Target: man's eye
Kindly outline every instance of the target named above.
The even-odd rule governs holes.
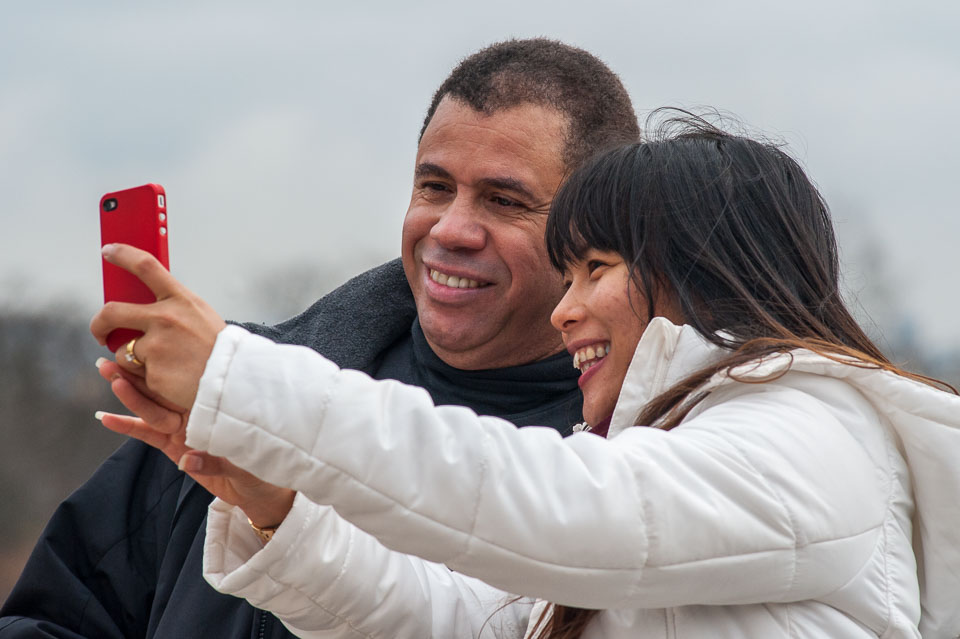
[[[491,201],[499,206],[506,207],[515,207],[520,206],[520,203],[512,199],[501,196],[492,196]]]
[[[432,191],[445,191],[449,190],[447,185],[439,182],[426,182],[421,185],[421,189]]]

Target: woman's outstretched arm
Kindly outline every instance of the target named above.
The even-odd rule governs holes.
[[[603,608],[788,601],[815,597],[839,588],[861,568],[874,549],[887,503],[873,458],[824,405],[786,382],[744,386],[745,392],[706,409],[673,432],[634,427],[610,441],[585,433],[562,439],[551,428],[523,428],[455,406],[434,406],[426,392],[391,381],[376,381],[357,371],[342,370],[307,348],[277,345],[232,326],[220,334],[205,372],[187,430],[187,445],[226,457],[270,482],[286,482],[318,503],[332,504],[339,514],[392,549],[443,564],[506,590],[569,605]],[[829,385],[844,396],[846,384]]]

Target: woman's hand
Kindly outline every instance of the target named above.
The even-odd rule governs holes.
[[[111,244],[103,247],[102,252],[104,259],[134,274],[150,288],[158,300],[151,304],[108,302],[91,321],[90,330],[99,343],[104,344],[109,333],[118,327],[142,331],[144,335],[117,350],[116,357],[119,365],[132,374],[144,377],[149,390],[178,406],[191,407],[195,399],[199,382],[218,334],[226,325],[222,318],[205,302],[183,286],[149,253],[124,244]]]
[[[99,374],[111,383],[111,389],[117,397],[136,417],[104,413],[97,415],[106,428],[136,438],[158,449],[207,490],[227,503],[241,508],[254,524],[262,527],[273,526],[281,523],[292,506],[295,495],[294,491],[267,483],[234,465],[225,459],[187,448],[185,444],[186,428],[189,412],[160,398],[148,389],[141,378],[126,371],[116,363],[101,358],[98,362]]]

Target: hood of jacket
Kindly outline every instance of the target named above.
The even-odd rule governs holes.
[[[706,393],[731,384],[762,381],[789,372],[811,373],[843,380],[858,390],[890,421],[910,470],[913,484],[915,508],[913,520],[914,543],[921,594],[921,634],[934,637],[942,629],[960,627],[960,453],[960,397],[914,380],[840,357],[833,359],[808,350],[794,350],[714,374],[703,388]],[[636,424],[640,412],[649,401],[688,375],[719,360],[726,352],[708,341],[689,325],[678,326],[659,316],[651,321],[639,342],[627,372],[607,436],[612,438]]]

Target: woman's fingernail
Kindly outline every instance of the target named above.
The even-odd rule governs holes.
[[[101,247],[101,254],[104,258],[109,259],[113,255],[115,248],[115,244],[106,244]]]
[[[103,411],[96,411],[94,416],[98,421],[102,421],[103,418],[106,413]]]
[[[180,459],[178,465],[179,470],[186,472],[196,472],[201,470],[203,466],[203,461],[201,457],[189,453],[185,453]]]
[[[98,357],[95,363],[95,364],[98,370],[99,368],[109,360],[103,357]]]

